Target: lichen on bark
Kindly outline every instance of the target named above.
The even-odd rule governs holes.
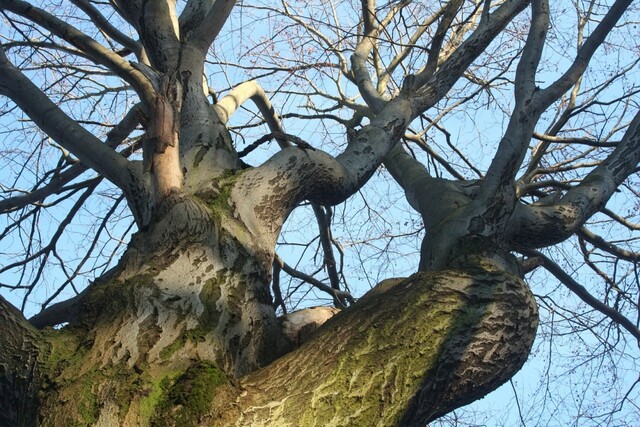
[[[510,378],[522,365],[527,357],[534,338],[537,324],[537,308],[529,289],[519,278],[508,273],[453,270],[419,273],[383,293],[369,297],[333,318],[323,326],[314,338],[300,348],[276,361],[264,369],[241,380],[242,395],[237,403],[243,410],[237,417],[237,425],[319,426],[330,425],[358,426],[423,425],[443,414],[486,394]]]

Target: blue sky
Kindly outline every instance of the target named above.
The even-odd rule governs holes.
[[[605,327],[600,314],[595,313],[546,274],[537,272],[527,280],[540,299],[543,320],[532,357],[512,382],[459,412],[469,425],[506,426],[520,425],[521,416],[527,426],[640,425],[640,410],[629,401],[610,419],[598,415],[616,408],[617,402],[638,378],[637,344],[626,334],[610,339],[618,344],[612,350],[599,338],[601,334],[614,333]],[[346,281],[355,295],[361,295],[383,278],[409,275],[417,266],[419,245],[422,234],[419,216],[409,208],[399,188],[381,171],[357,194],[334,210],[335,226],[334,235],[344,249]],[[454,144],[483,170],[489,163],[504,126],[511,101],[507,90],[505,99],[490,102],[482,109],[482,99],[471,109],[458,111],[445,122]],[[5,156],[0,172],[0,182],[6,184],[12,182],[21,160],[27,159],[32,170],[40,170],[56,162],[60,152],[48,139],[24,126],[16,130],[15,126],[21,115],[5,115],[0,120],[0,148]],[[220,60],[249,65],[258,55],[238,56],[248,44],[272,37],[274,28],[239,11],[227,26],[215,50]],[[295,212],[285,226],[280,243],[296,243],[280,247],[279,252],[286,261],[310,272],[318,265],[312,232],[315,226],[307,208]],[[92,198],[65,234],[58,247],[62,258],[81,261],[99,212],[107,212],[114,196],[110,187],[104,183],[101,197]],[[343,130],[330,121],[286,119],[285,129],[334,154],[344,142]],[[53,266],[43,274],[42,283],[24,310],[28,316],[38,311],[38,303],[47,298],[66,277],[61,267]],[[250,78],[248,72],[240,68],[226,67],[226,75],[212,67],[209,71],[209,83],[220,90]],[[54,233],[70,203],[66,202],[60,208],[50,209],[37,220],[37,231],[43,238]],[[105,254],[120,244],[129,224],[126,218],[109,225],[99,244]],[[303,110],[308,97],[281,93],[273,97],[274,106],[281,113]],[[26,229],[21,237],[14,235],[0,242],[0,254],[20,254],[28,243],[24,238],[30,233]],[[567,60],[558,49],[549,49],[543,77],[551,80]],[[594,272],[583,267],[570,273],[597,295],[604,285]],[[581,262],[574,246],[564,245],[551,252],[554,259],[570,267]],[[328,303],[329,299],[304,285],[295,298],[305,297],[298,307]],[[617,197],[608,207],[622,214],[632,211],[635,201],[626,191]],[[431,144],[450,155],[454,163],[462,163],[449,150],[443,134],[434,129],[428,134]],[[275,145],[257,150],[247,162],[256,164],[278,149]],[[265,128],[242,132],[246,140],[235,137],[238,148],[258,138]],[[609,60],[617,56],[620,64],[629,58],[619,58],[614,49],[610,55],[595,64],[595,70],[606,74]],[[277,92],[284,79],[266,77],[260,80],[268,91]],[[313,70],[308,73],[319,86],[331,90],[332,82]],[[635,72],[628,80],[608,89],[613,94],[626,90],[636,79]],[[6,292],[3,288],[2,295],[19,305],[22,296],[17,292]],[[603,105],[598,114],[609,119],[616,114],[611,106]],[[602,231],[625,239],[624,232],[601,224]],[[29,188],[35,174],[27,173],[18,187]],[[12,273],[0,276],[0,282],[15,283],[19,279]],[[253,112],[240,112],[231,125],[243,122]],[[39,157],[29,157],[32,148],[39,144],[45,148]],[[281,56],[290,55],[284,42],[275,43]],[[582,320],[564,318],[571,310],[581,313]],[[557,19],[553,22],[559,30],[569,22]],[[636,387],[630,397],[638,403],[640,393]],[[4,228],[10,219],[3,215],[0,220],[0,228]],[[100,265],[105,259],[98,257],[87,265]],[[593,327],[577,331],[580,322]],[[70,286],[62,295],[69,296],[74,294]],[[83,278],[75,283],[80,289],[86,282]],[[103,105],[107,115],[112,105],[107,102]],[[566,311],[557,310],[557,306],[566,307]],[[310,102],[322,103],[317,97]],[[43,79],[55,76],[41,74]]]

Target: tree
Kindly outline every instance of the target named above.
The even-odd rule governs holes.
[[[108,230],[125,200],[137,230],[117,264],[71,300],[49,306],[28,321],[3,298],[0,319],[5,334],[0,341],[2,422],[11,424],[324,425],[422,425],[480,397],[511,378],[528,357],[537,327],[537,305],[522,276],[540,264],[582,293],[539,248],[559,243],[574,235],[622,259],[621,249],[582,228],[635,172],[639,159],[636,110],[628,93],[616,101],[630,104],[616,127],[599,123],[606,138],[577,140],[568,130],[624,73],[613,74],[599,86],[582,86],[587,67],[632,3],[620,0],[607,7],[591,3],[584,11],[578,6],[578,49],[557,78],[543,88],[537,86],[551,15],[547,1],[528,1],[423,3],[362,1],[353,25],[332,25],[336,38],[318,30],[324,20],[304,20],[289,4],[243,6],[278,18],[297,65],[281,64],[273,48],[256,57],[252,71],[291,76],[291,84],[279,93],[307,97],[309,116],[296,119],[338,121],[346,141],[333,156],[283,130],[277,111],[255,79],[237,85],[220,98],[207,78],[207,67],[235,67],[215,60],[221,32],[235,5],[235,1],[97,2],[83,0],[37,6],[16,0],[0,2],[5,20],[0,65],[0,93],[6,97],[5,117],[22,112],[38,132],[18,121],[7,124],[11,135],[44,136],[51,144],[33,152],[38,159],[61,153],[57,162],[22,159],[0,203],[2,212],[12,216],[1,238],[26,237],[23,256],[2,269],[20,271],[17,287],[35,288],[50,257],[60,262],[71,286],[90,256],[80,258],[71,272],[60,255],[60,237],[95,194],[111,199],[94,233]],[[276,257],[275,246],[284,223],[295,208],[308,200],[318,221],[330,286],[304,277],[330,294],[336,306],[348,306],[353,298],[341,288],[328,230],[331,209],[362,188],[383,161],[426,227],[418,272],[405,280],[387,280],[331,320],[299,346],[300,331],[284,334],[296,315],[311,324],[307,311],[277,318],[276,307],[286,308],[278,284],[280,270],[301,275]],[[468,179],[412,129],[430,122],[429,111],[454,111],[456,94],[491,92],[501,81],[516,97],[496,153],[485,172]],[[269,132],[239,151],[230,131],[252,136],[251,123],[233,129],[228,120],[251,99]],[[404,139],[423,147],[431,160],[440,163],[452,179],[433,176],[399,144]],[[39,248],[38,220],[47,208],[66,212],[48,243]],[[638,328],[617,308],[583,293],[584,297],[638,339]],[[247,152],[272,139],[281,149],[254,167],[242,160]],[[574,151],[589,143],[598,153],[580,153],[546,169],[540,167],[556,154]],[[546,132],[534,132],[551,107],[559,112]],[[335,16],[347,15],[351,4],[325,3]],[[586,174],[574,164],[588,155],[595,159]],[[305,36],[321,44],[322,50],[306,49]],[[308,70],[319,71],[320,81],[308,80]],[[511,49],[500,49],[509,38],[517,40]],[[20,145],[16,144],[10,158],[20,159]],[[541,143],[528,155],[531,138]],[[320,108],[319,98],[335,105]],[[333,92],[321,88],[335,81]],[[25,182],[32,188],[18,195]],[[100,241],[90,242],[90,255]]]

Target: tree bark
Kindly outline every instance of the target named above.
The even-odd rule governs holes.
[[[533,297],[523,282],[515,276],[498,271],[468,270],[448,270],[438,272],[418,273],[388,291],[365,298],[358,304],[330,320],[310,342],[260,371],[241,380],[236,425],[266,425],[421,426],[492,391],[518,371],[528,356],[537,325],[537,311]],[[228,425],[224,418],[215,425]]]
[[[37,330],[29,324],[19,312],[0,295],[0,328],[2,335],[0,342],[0,425],[7,426],[24,426],[35,425],[38,406],[38,394],[41,386],[40,369],[37,362],[41,341],[41,337]]]
[[[14,425],[35,425],[51,426],[68,425],[220,425],[324,426],[423,425],[492,391],[519,370],[529,354],[537,326],[537,307],[526,283],[508,270],[508,263],[495,263],[504,255],[468,245],[451,260],[452,269],[417,274],[391,287],[382,285],[333,318],[299,348],[282,356],[289,348],[268,299],[267,255],[246,244],[239,227],[219,220],[205,203],[184,195],[166,206],[162,218],[144,235],[137,235],[120,263],[118,274],[92,288],[83,301],[79,316],[62,329],[34,330],[18,313],[3,302],[0,319],[4,331],[10,331],[0,342],[3,390],[1,412]]]
[[[231,218],[215,199],[199,199],[183,193],[172,193],[158,207],[155,220],[147,231],[135,235],[115,273],[105,280],[96,284],[81,298],[74,318],[62,329],[42,329],[41,336],[23,320],[11,320],[18,326],[23,325],[16,339],[3,344],[4,359],[10,360],[13,353],[24,354],[23,366],[31,353],[37,352],[38,367],[44,374],[43,386],[36,388],[41,397],[38,414],[38,425],[149,425],[162,383],[172,382],[185,372],[209,372],[220,378],[237,378],[267,364],[290,349],[274,311],[268,290],[273,255],[254,245],[242,223]],[[32,335],[39,336],[30,354],[15,345]],[[25,373],[16,366],[6,376],[3,386],[11,387],[12,378]],[[193,425],[193,420],[188,417],[177,425]],[[25,402],[29,396],[23,391]]]

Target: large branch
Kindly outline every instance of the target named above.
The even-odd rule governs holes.
[[[261,86],[255,81],[250,81],[241,84],[235,88],[214,106],[220,120],[225,124],[233,113],[245,102],[250,99],[255,103],[273,135],[285,135],[280,121],[270,101]],[[330,224],[323,208],[316,203],[311,202],[312,207],[318,224],[320,239],[323,247],[325,263],[332,287],[322,288],[316,280],[313,285],[333,296],[336,307],[344,306],[345,297],[339,294],[339,279],[332,247],[330,233]],[[281,149],[292,147],[287,139],[275,137]],[[287,266],[283,262],[283,270],[288,273]]]
[[[282,132],[283,130],[279,119],[270,101],[262,87],[256,81],[252,80],[243,83],[237,86],[214,105],[214,108],[221,122],[225,125],[231,116],[236,112],[236,110],[248,100],[251,100],[258,108],[269,129],[273,132]],[[276,139],[281,149],[290,146],[284,139]]]
[[[106,145],[68,116],[45,95],[35,84],[7,59],[3,52],[0,48],[0,93],[8,97],[26,113],[33,122],[49,136],[63,147],[78,157],[81,161],[101,174],[121,188],[128,186],[128,161],[114,150]]]
[[[226,22],[236,2],[235,0],[189,0],[183,12],[180,17],[180,26],[185,32],[184,38],[192,45],[205,52],[215,39]]]
[[[465,207],[467,225],[458,231],[493,237],[500,236],[515,206],[517,199],[513,182],[516,171],[524,158],[530,137],[543,110],[538,110],[531,107],[531,101],[536,91],[535,78],[548,28],[549,23],[548,0],[533,0],[531,23],[523,52],[517,67],[515,82],[515,95],[516,103],[504,135],[501,139],[494,157],[481,184],[478,196]]]
[[[386,16],[379,22],[375,14],[375,1],[370,0],[364,1],[361,2],[362,8],[362,13],[364,24],[364,33],[361,39],[357,45],[351,58],[351,62],[354,79],[363,98],[368,105],[376,112],[381,111],[387,100],[383,95],[379,93],[369,73],[367,63],[369,56],[375,49],[377,45],[377,39],[380,34],[392,20],[396,14],[409,4],[409,1],[404,0],[396,2],[390,9]]]
[[[605,15],[600,21],[594,30],[585,40],[572,64],[562,76],[539,94],[538,101],[541,105],[550,105],[558,99],[576,83],[581,78],[596,50],[600,48],[609,34],[616,26],[618,22],[624,13],[633,2],[633,0],[617,0],[609,9]]]
[[[409,103],[399,98],[391,103],[371,124],[356,135],[355,140],[343,154],[335,159],[305,144],[303,149],[293,148],[285,137],[280,122],[264,90],[254,80],[237,86],[214,106],[219,118],[224,122],[249,98],[256,104],[269,127],[273,135],[281,135],[277,142],[283,150],[260,167],[244,172],[237,182],[233,194],[236,208],[251,231],[269,248],[273,245],[283,223],[293,208],[304,199],[310,199],[319,224],[321,239],[328,243],[327,228],[319,205],[337,203],[357,191],[379,164],[384,153],[404,130],[411,114]],[[333,286],[338,287],[338,276],[333,262],[329,261],[328,267]],[[326,244],[325,248],[327,256],[331,253],[330,244]],[[387,132],[375,132],[376,127]],[[369,144],[373,144],[378,150],[372,150]],[[280,197],[285,192],[289,197]],[[386,148],[377,144],[388,144]],[[374,154],[373,158],[366,155]]]
[[[287,148],[277,153],[259,167],[243,172],[234,185],[232,196],[236,203],[236,208],[243,221],[256,236],[261,236],[268,247],[275,243],[276,238],[284,221],[295,206],[305,199],[323,205],[332,205],[340,203],[360,189],[379,166],[383,158],[398,140],[400,136],[405,130],[413,114],[410,103],[403,97],[398,97],[387,104],[377,117],[359,131],[343,153],[335,158],[319,150],[300,148]]]
[[[420,114],[435,105],[451,88],[463,74],[468,67],[487,47],[495,38],[528,4],[528,0],[504,2],[493,13],[484,15],[478,27],[439,67],[436,72],[438,62],[436,52],[433,51],[425,68],[415,76],[409,76],[403,86],[403,92],[411,96],[414,115]],[[416,188],[410,189],[410,182],[420,176],[423,181],[429,177],[425,170],[421,170],[409,156],[402,152],[401,148],[396,148],[394,154],[389,156],[386,162],[387,166],[394,177],[404,189],[414,208],[419,204],[416,200],[425,198],[424,191],[420,191]],[[439,13],[445,13],[439,29],[439,34],[432,47],[438,50],[446,28],[460,5],[456,1]]]
[[[532,3],[532,14],[530,26],[524,48],[516,69],[515,84],[515,94],[516,102],[530,102],[533,94],[536,90],[536,83],[535,79],[545,43],[546,38],[549,28],[550,16],[548,0],[534,0]]]
[[[148,216],[148,210],[143,195],[149,192],[143,173],[124,157],[85,129],[67,115],[46,96],[36,85],[9,61],[0,47],[0,94],[7,96],[45,133],[63,147],[71,152],[83,163],[103,176],[125,192],[129,204],[139,225],[143,224]]]
[[[506,27],[529,4],[529,0],[511,0],[503,3],[485,19],[482,19],[478,27],[438,68],[437,72],[433,74],[428,70],[424,70],[414,76],[412,85],[415,90],[419,90],[414,103],[417,112],[422,112],[431,107],[444,96],[463,74],[474,60],[484,52],[489,45]]]
[[[513,208],[516,198],[515,190],[512,185],[515,174],[525,155],[531,135],[543,110],[531,108],[531,102],[536,90],[535,79],[549,25],[549,12],[547,0],[533,0],[532,5],[532,12],[531,23],[522,55],[518,63],[515,80],[515,94],[516,104],[505,133],[499,144],[498,148],[481,185],[480,193],[476,204],[486,207],[482,215],[483,220],[490,227],[484,227],[483,233],[495,233],[495,227],[504,226],[504,220],[509,214]]]
[[[282,199],[270,209],[255,209],[251,204],[243,203],[246,221],[255,224],[255,232],[261,227],[258,223],[270,229],[279,231],[280,226],[293,207],[303,200],[307,199],[323,204],[333,205],[341,202],[358,190],[377,168],[383,157],[403,132],[414,114],[409,103],[404,97],[398,97],[389,103],[372,122],[357,133],[353,141],[342,154],[334,158],[318,150],[293,148],[285,141],[279,141],[280,146],[287,149],[276,154],[261,166],[245,172],[235,185],[237,200],[263,200],[274,192],[290,192],[291,197],[286,200]],[[237,86],[215,106],[216,111],[223,122],[227,121],[237,108],[249,99],[255,102],[272,131],[280,129],[280,122],[262,88],[254,80]],[[255,212],[262,212],[266,215],[259,221]]]
[[[481,197],[488,200],[497,199],[497,203],[503,203],[503,193],[512,191],[512,183],[523,161],[536,125],[542,113],[576,83],[584,72],[592,56],[615,25],[631,2],[630,0],[617,0],[580,49],[577,57],[564,75],[545,90],[539,90],[536,85],[536,75],[549,24],[549,8],[546,0],[537,0],[532,3],[532,22],[524,49],[516,71],[515,97],[516,105],[505,134],[500,143],[496,154],[488,170],[481,191]],[[513,203],[510,199],[507,204]]]
[[[614,178],[611,167],[596,168],[585,180],[585,185],[579,185],[567,193],[560,203],[549,206],[526,206],[516,203],[515,189],[512,184],[526,154],[530,140],[540,116],[550,105],[576,82],[586,67],[590,58],[620,17],[628,2],[621,2],[611,9],[604,20],[586,41],[572,67],[572,71],[545,91],[538,90],[535,80],[549,21],[549,8],[546,0],[537,0],[532,3],[532,21],[525,47],[517,68],[515,90],[516,104],[507,128],[481,186],[480,193],[474,204],[483,206],[483,212],[477,216],[478,229],[472,231],[486,235],[501,234],[506,226],[514,244],[523,244],[530,248],[547,241],[558,242],[565,239],[576,231],[593,213],[602,208],[615,189],[611,184],[616,181],[618,185],[629,175],[616,173],[623,179]],[[629,135],[626,142],[618,147],[605,163],[612,162],[618,163],[623,162],[637,164],[637,153],[633,153],[634,147],[633,138]],[[629,155],[621,159],[619,149],[625,146]],[[530,238],[534,233],[528,227],[544,234]],[[613,167],[619,171],[626,168]],[[512,215],[514,205],[516,213]]]
[[[150,1],[135,0],[129,1],[117,0],[115,3],[127,20],[135,26],[141,38],[142,43],[153,67],[158,71],[164,73],[176,69],[181,49],[178,19],[176,13],[175,0]]]
[[[551,245],[565,240],[578,230],[591,216],[603,208],[619,186],[633,173],[640,162],[640,112],[633,120],[619,144],[611,154],[582,180],[579,184],[572,188],[557,202],[547,205],[543,202],[529,205],[517,204],[514,214],[510,217],[507,226],[507,237],[513,247],[529,249]]]
[[[422,164],[417,160],[404,151],[402,144],[397,144],[384,159],[384,165],[395,180],[405,192],[405,196],[409,204],[418,212],[423,213],[419,201],[424,190],[424,183],[432,178]]]
[[[443,13],[430,46],[427,62],[422,72],[426,78],[431,76],[435,73],[437,66],[441,61],[440,55],[442,47],[446,34],[450,28],[453,21],[462,6],[463,2],[462,0],[452,0],[443,7]]]
[[[212,420],[215,425],[322,425],[383,425],[422,426],[460,406],[483,396],[510,378],[526,360],[535,335],[537,320],[536,304],[526,285],[514,276],[497,272],[466,272],[458,270],[417,274],[384,292],[368,296],[327,322],[309,342],[263,369],[239,380],[238,398],[224,408],[214,408]]]

